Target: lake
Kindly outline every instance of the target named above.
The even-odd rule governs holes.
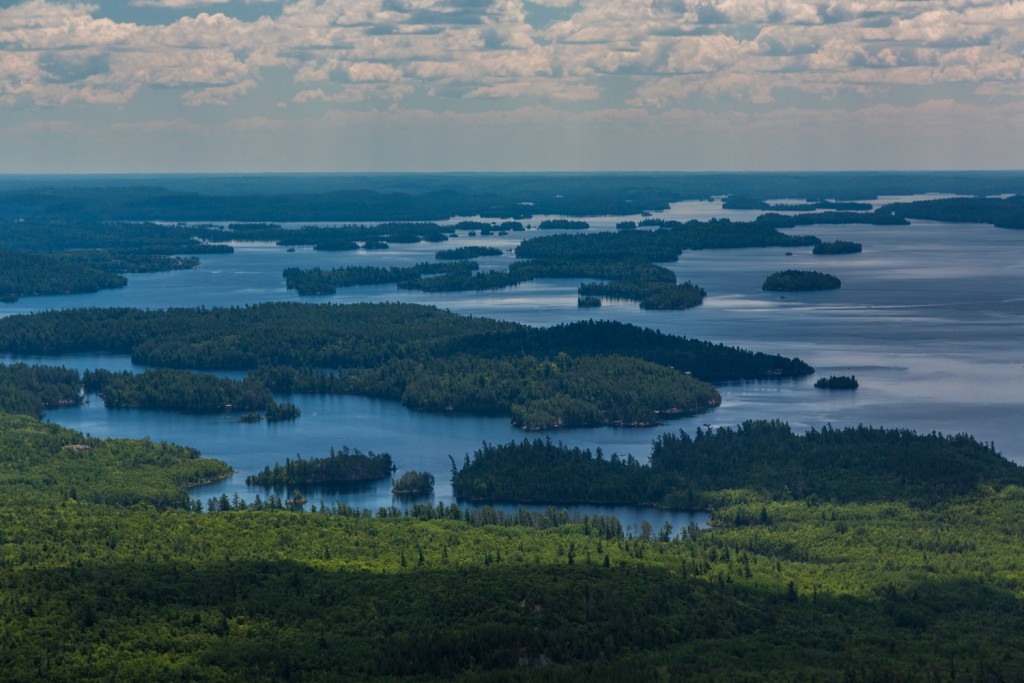
[[[537,231],[486,237],[461,235],[445,244],[394,245],[387,251],[319,252],[300,247],[292,253],[274,245],[236,245],[236,254],[203,256],[198,270],[129,275],[129,287],[84,295],[27,298],[0,306],[0,315],[80,306],[134,306],[143,307],[244,305],[264,301],[398,301],[429,304],[455,311],[542,326],[598,317],[650,327],[669,333],[802,358],[816,368],[817,374],[801,380],[721,384],[722,406],[704,415],[676,420],[661,427],[579,429],[534,433],[573,445],[646,458],[653,438],[667,430],[735,425],[747,419],[780,418],[797,430],[863,424],[949,433],[968,432],[1024,464],[1024,422],[1020,421],[1024,366],[1019,340],[1024,339],[1024,233],[990,226],[917,222],[904,227],[855,225],[804,227],[786,232],[862,242],[863,254],[814,257],[809,247],[685,252],[671,267],[680,281],[691,280],[709,291],[703,306],[684,311],[643,311],[633,302],[606,302],[600,309],[577,309],[576,280],[540,280],[493,292],[423,293],[386,285],[343,289],[331,296],[301,298],[284,287],[281,271],[288,266],[407,265],[431,259],[438,249],[477,244],[511,249]],[[260,490],[245,486],[243,477],[285,457],[325,455],[331,446],[390,452],[399,468],[431,471],[439,484],[432,501],[451,502],[449,454],[458,461],[485,441],[497,443],[527,437],[504,419],[412,412],[395,403],[355,397],[291,396],[303,413],[295,423],[241,424],[236,418],[135,410],[106,410],[98,398],[81,407],[49,411],[46,419],[97,436],[148,437],[195,446],[208,456],[224,460],[239,472],[233,478],[192,491],[199,498],[237,493],[250,501]],[[759,289],[768,273],[789,268],[820,270],[840,277],[842,289],[824,292],[770,293]],[[610,509],[574,506],[579,513],[613,512],[626,524],[671,522],[676,529],[707,518],[631,507]],[[374,509],[393,504],[388,481],[324,497],[324,501]],[[759,212],[723,212],[719,202],[680,202],[659,217],[681,219],[725,216],[746,220]],[[28,360],[85,368],[136,369],[126,357],[92,355],[43,359],[0,357],[3,361]],[[812,387],[816,375],[856,374],[861,388],[852,392],[827,392]],[[482,268],[505,268],[514,258],[508,250],[503,256],[480,259]],[[612,229],[623,217],[589,218],[595,229]],[[306,492],[312,503],[320,503],[318,492]]]

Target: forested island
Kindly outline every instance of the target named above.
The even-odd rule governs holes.
[[[427,495],[433,493],[434,489],[435,479],[433,475],[427,472],[409,471],[404,473],[397,480],[393,480],[393,485],[392,492],[397,495],[418,496]]]
[[[478,246],[466,246],[458,248],[438,251],[434,257],[439,260],[449,260],[472,259],[484,256],[501,256],[503,252],[499,248]]]
[[[590,224],[585,221],[562,219],[546,219],[538,223],[537,228],[540,230],[585,230],[590,228]]]
[[[479,268],[477,262],[452,259],[442,263],[423,263],[412,266],[401,267],[348,266],[327,270],[316,268],[310,269],[288,268],[282,272],[288,289],[294,289],[301,295],[322,295],[335,293],[338,287],[381,284],[400,284],[410,282],[418,282],[424,276],[431,276],[431,280],[441,275],[466,277]]]
[[[830,242],[823,242],[814,246],[812,253],[816,255],[835,255],[861,253],[863,246],[859,243],[841,240],[837,240]]]
[[[811,291],[837,289],[841,287],[841,281],[834,276],[814,271],[793,270],[792,269],[774,273],[768,276],[761,289],[768,291]]]
[[[609,281],[582,285],[579,290],[580,297],[605,297],[636,300],[642,309],[679,310],[699,305],[706,294],[704,289],[691,282],[678,284],[674,273],[654,263],[658,261],[675,261],[683,250],[690,249],[815,245],[821,242],[816,237],[787,236],[777,230],[788,225],[752,223],[735,223],[725,220],[679,222],[645,218],[640,225],[659,228],[653,231],[632,230],[588,235],[558,235],[525,240],[516,249],[517,260],[505,271],[476,272],[479,264],[466,260],[474,255],[497,254],[482,247],[466,247],[439,252],[438,258],[452,262],[451,267],[426,263],[404,268],[374,268],[350,266],[330,270],[289,268],[284,271],[287,286],[303,295],[335,293],[337,287],[371,284],[394,283],[400,288],[417,289],[429,292],[456,291],[478,291],[506,288],[539,278],[589,278]],[[588,224],[566,221],[542,221],[541,228],[581,229]],[[831,221],[843,222],[833,215]]]
[[[246,484],[267,487],[292,489],[297,486],[327,486],[366,481],[371,481],[391,476],[394,466],[391,455],[387,453],[362,452],[357,449],[352,450],[346,446],[336,450],[332,447],[328,456],[320,458],[303,458],[297,455],[295,459],[286,459],[283,465],[275,463],[273,467],[267,466],[260,473],[246,477]]]
[[[124,405],[220,410],[242,398],[247,411],[254,392],[350,393],[396,400],[413,409],[507,415],[524,430],[601,424],[652,425],[674,415],[697,413],[717,406],[721,398],[707,380],[805,375],[814,370],[799,360],[761,354],[658,333],[618,323],[578,323],[539,329],[510,323],[460,316],[428,307],[404,304],[309,305],[301,304],[264,304],[246,308],[145,311],[134,309],[79,309],[0,318],[0,350],[58,354],[93,351],[130,354],[136,363],[162,368],[253,371],[246,382],[233,384],[213,377],[162,372],[122,377]],[[171,401],[171,387],[208,387]],[[159,380],[164,388],[149,392],[145,385]],[[242,392],[239,396],[225,393],[230,386]],[[192,407],[193,394],[206,397]]]
[[[859,388],[859,384],[855,376],[836,376],[820,377],[815,383],[815,388],[826,389],[850,390]]]

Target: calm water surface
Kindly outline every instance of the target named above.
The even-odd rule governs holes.
[[[691,280],[708,289],[704,306],[686,311],[642,311],[632,302],[608,302],[601,309],[578,310],[575,280],[542,280],[495,292],[426,294],[385,285],[344,289],[332,296],[301,298],[310,302],[400,301],[431,304],[457,312],[546,325],[597,317],[647,326],[676,334],[802,358],[817,369],[816,375],[802,380],[721,385],[722,406],[714,411],[653,428],[574,429],[539,433],[572,445],[646,457],[653,438],[667,430],[738,424],[747,419],[780,418],[799,429],[865,424],[949,433],[968,432],[1024,464],[1024,422],[1020,421],[1024,384],[1024,232],[974,225],[917,222],[904,228],[856,225],[803,227],[788,232],[862,242],[862,255],[812,256],[809,247],[685,252],[671,267],[680,281]],[[260,491],[244,485],[244,476],[286,457],[324,455],[332,445],[390,452],[399,468],[431,471],[439,483],[433,501],[451,502],[449,454],[458,461],[485,441],[498,443],[526,436],[501,418],[414,413],[395,403],[355,397],[291,396],[303,413],[295,423],[241,424],[235,418],[134,410],[107,410],[96,396],[85,406],[48,412],[47,419],[97,436],[148,437],[196,446],[206,455],[226,461],[239,472],[229,480],[194,490],[198,498],[236,492],[250,500]],[[408,265],[433,258],[437,249],[476,244],[512,249],[534,231],[487,237],[460,236],[446,244],[393,245],[388,251],[325,253],[299,247],[292,254],[274,245],[236,245],[236,254],[205,256],[196,271],[130,275],[128,288],[75,296],[29,298],[0,306],[0,315],[79,306],[134,306],[143,307],[243,305],[266,301],[299,301],[298,295],[285,289],[280,271],[287,266]],[[813,269],[834,274],[843,281],[840,291],[783,294],[762,292],[759,287],[768,273],[787,268]],[[392,504],[389,481],[342,492],[307,492],[308,498],[374,509]],[[707,519],[630,507],[613,509],[577,506],[574,511],[615,513],[627,524],[671,522],[676,528]],[[682,220],[720,216],[746,220],[759,212],[723,212],[717,202],[682,202],[660,216]],[[13,358],[80,368],[136,369],[127,357],[83,355],[57,358]],[[812,388],[815,376],[855,373],[862,387],[854,392],[826,392]],[[509,250],[503,256],[481,259],[483,268],[505,268],[514,259]],[[596,229],[611,229],[623,217],[589,219]]]

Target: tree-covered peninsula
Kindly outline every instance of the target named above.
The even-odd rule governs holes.
[[[120,275],[41,254],[0,251],[0,303],[11,303],[24,296],[33,296],[90,293],[105,289],[124,287],[128,281]]]
[[[685,509],[716,507],[731,498],[721,498],[726,489],[746,489],[768,499],[828,500],[846,502],[905,500],[919,505],[975,492],[982,486],[1024,485],[1024,470],[967,435],[946,436],[893,429],[827,427],[800,435],[779,421],[749,421],[736,428],[698,429],[693,437],[683,432],[664,434],[655,441],[647,466],[632,458],[567,447],[538,439],[499,445],[484,445],[453,472],[453,490],[457,496],[475,500],[545,503],[627,503]]]
[[[249,386],[280,392],[352,393],[398,400],[414,409],[509,415],[516,423],[527,429],[603,424],[650,425],[672,415],[698,412],[718,405],[718,394],[706,380],[804,375],[813,370],[800,361],[671,336],[619,323],[579,323],[540,329],[485,319],[460,316],[428,307],[403,304],[361,304],[345,306],[292,304],[264,304],[246,308],[145,311],[134,309],[79,309],[0,318],[0,350],[56,354],[90,351],[130,354],[136,363],[167,369],[253,370]],[[184,384],[215,381],[195,378]],[[216,394],[216,405],[228,403]],[[151,402],[162,403],[160,391]],[[132,396],[141,395],[133,383]]]
[[[695,414],[718,406],[722,398],[711,385],[671,368],[640,359],[618,356],[571,356],[560,354],[551,360],[540,360],[531,356],[512,358],[484,358],[468,355],[459,355],[422,362],[397,359],[364,373],[352,373],[346,379],[346,386],[351,393],[391,399],[418,410],[511,415],[513,425],[529,430],[608,425],[629,426],[651,426],[674,416]]]
[[[268,487],[292,489],[297,486],[327,486],[380,479],[390,476],[394,469],[391,455],[387,453],[362,452],[357,449],[353,450],[346,446],[336,450],[332,447],[328,456],[317,458],[303,458],[297,454],[295,459],[287,458],[283,464],[275,463],[273,467],[268,466],[256,475],[246,476],[246,484]]]
[[[795,270],[791,269],[774,273],[768,276],[763,284],[762,289],[766,291],[811,291],[837,289],[841,287],[841,281],[834,276],[814,271]]]
[[[0,365],[0,412],[21,413],[41,417],[44,411],[48,409],[78,405],[82,402],[82,388],[79,374],[76,370],[59,367],[38,366],[19,363],[10,365]]]
[[[1019,193],[1005,198],[993,197],[959,197],[925,200],[887,205],[884,209],[896,216],[916,219],[963,223],[985,223],[1009,229],[1024,229],[1024,194]]]
[[[435,255],[436,260],[457,260],[472,259],[484,256],[502,256],[502,250],[494,247],[476,246],[465,246],[452,249],[438,251]]]
[[[268,420],[277,421],[299,417],[299,409],[289,404],[278,404],[267,387],[259,381],[248,379],[241,381],[175,369],[153,368],[138,374],[129,371],[113,372],[104,369],[86,370],[83,374],[83,385],[88,392],[100,394],[108,408],[135,408],[176,410],[203,413],[214,413],[230,411],[265,411]]]

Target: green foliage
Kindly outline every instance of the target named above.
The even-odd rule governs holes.
[[[580,285],[579,290],[581,296],[602,297],[637,300],[642,309],[665,310],[679,310],[693,307],[701,304],[707,293],[704,289],[690,282],[679,284],[613,282],[605,284],[596,283]]]
[[[439,251],[435,254],[435,258],[439,260],[449,260],[472,259],[484,256],[502,256],[502,250],[494,247],[472,246],[466,246],[453,249]]]
[[[285,487],[339,484],[360,481],[369,481],[390,476],[394,468],[391,456],[387,453],[376,454],[372,452],[364,453],[344,447],[337,451],[332,446],[329,457],[305,459],[297,455],[295,459],[286,459],[284,465],[277,463],[272,468],[268,466],[260,473],[246,477],[246,483],[267,487]]]
[[[26,505],[33,509],[71,499],[108,505],[129,506],[143,503],[160,508],[186,508],[190,506],[185,487],[225,476],[231,471],[224,463],[200,458],[196,450],[163,443],[157,444],[144,440],[96,439],[26,416],[0,413],[0,488],[3,505]]]
[[[250,411],[267,411],[267,420],[276,421],[298,417],[298,409],[293,406],[277,404],[268,388],[256,379],[240,381],[204,374],[172,369],[150,369],[138,375],[129,371],[113,372],[103,369],[84,371],[83,382],[87,391],[99,393],[108,408],[132,408],[165,409],[195,412],[221,412],[233,410]]]
[[[756,223],[775,228],[788,228],[804,226],[818,225],[858,224],[879,225],[907,225],[908,223],[904,218],[896,215],[885,206],[872,212],[829,211],[794,215],[782,215],[774,213],[763,214],[756,219]]]
[[[570,519],[565,513],[462,511],[456,506],[415,506],[411,517],[383,508],[376,517],[350,508],[289,513],[279,499],[254,505],[225,497],[211,501],[212,514],[180,511],[184,486],[228,469],[180,447],[137,441],[92,439],[27,416],[0,415],[0,655],[6,680],[406,680],[793,680],[841,676],[847,680],[1012,680],[1024,666],[1023,583],[1019,567],[1024,545],[1020,514],[1024,488],[976,488],[969,497],[921,508],[890,500],[839,505],[814,498],[767,503],[742,491],[722,492],[711,530],[640,527],[627,536],[613,518]],[[820,432],[828,455],[843,457],[845,432]],[[886,452],[923,437],[880,433]],[[942,451],[957,438],[925,437],[925,450]],[[763,438],[781,437],[780,450],[794,445],[776,426],[766,425]],[[988,455],[965,467],[979,476],[992,467]],[[594,459],[577,452],[574,464],[597,471]],[[615,467],[626,472],[644,467],[621,460]],[[553,459],[559,448],[534,441]]]
[[[347,266],[329,270],[288,268],[283,272],[287,288],[294,289],[301,295],[333,294],[337,288],[362,285],[416,282],[423,276],[428,275],[468,276],[480,266],[474,262],[457,261],[453,263],[423,263],[408,267]]]
[[[692,221],[685,223],[655,219],[643,219],[640,226],[659,226],[657,230],[626,230],[580,235],[573,234],[544,236],[522,242],[516,249],[517,258],[552,259],[568,261],[614,260],[633,259],[648,262],[668,262],[677,260],[679,254],[685,250],[774,246],[799,246],[819,243],[816,237],[784,235],[773,226],[759,223],[741,223],[715,219],[706,222]]]
[[[18,363],[13,365],[0,365],[0,412],[24,413],[40,417],[46,409],[77,405],[82,402],[80,377],[76,370],[61,367],[33,366]]]
[[[619,355],[639,358],[687,372],[700,379],[707,381],[802,376],[814,372],[812,368],[801,360],[738,349],[734,347],[681,337],[618,322],[590,320],[544,328],[518,328],[514,334],[502,333],[483,334],[470,338],[455,348],[471,350],[477,354],[499,357],[527,354],[540,358],[550,358],[562,352],[572,355]]]
[[[768,291],[810,291],[836,289],[840,288],[841,284],[840,280],[834,276],[814,271],[793,270],[792,269],[774,273],[768,276],[761,289]]]
[[[568,447],[550,440],[534,439],[500,445],[487,444],[473,453],[471,460],[452,473],[453,492],[460,498],[482,501],[560,504],[565,503],[599,503],[603,504],[634,503],[642,504],[657,499],[657,493],[648,492],[644,468],[632,455],[622,458],[614,454],[607,461],[599,451],[596,457],[590,450]]]
[[[816,255],[833,255],[861,253],[862,247],[861,243],[839,240],[831,242],[823,242],[814,246],[812,253]]]
[[[575,358],[562,354],[549,361],[526,356],[506,359],[490,359],[460,354],[419,363],[409,360],[394,360],[377,369],[347,376],[349,392],[397,400],[414,409],[423,410],[511,414],[513,423],[525,429],[541,429],[609,424],[632,425],[657,424],[663,415],[696,413],[717,405],[721,399],[714,387],[672,369],[641,360],[618,356],[587,356]]]
[[[663,435],[654,442],[649,465],[641,465],[630,456],[624,460],[536,440],[499,446],[486,445],[452,476],[455,494],[473,499],[562,503],[627,503],[689,509],[735,504],[735,500],[719,493],[728,489],[750,490],[767,497],[848,501],[906,500],[925,505],[972,493],[982,486],[1024,485],[1024,471],[968,436],[919,435],[910,431],[859,428],[812,430],[805,435],[795,435],[784,422],[747,422],[735,430],[698,431],[693,439],[684,432]]]
[[[891,204],[883,208],[896,216],[919,219],[963,223],[988,223],[1000,227],[1014,229],[1024,229],[1024,195],[1017,194],[1007,198],[983,197],[959,197]]]
[[[125,287],[127,279],[119,275],[46,255],[0,251],[0,302],[13,302],[23,296],[58,295],[96,292],[101,289]]]
[[[562,219],[546,219],[538,223],[537,228],[541,230],[582,230],[589,229],[590,224],[585,221]]]
[[[433,493],[434,489],[435,479],[433,475],[427,472],[407,471],[400,476],[397,480],[393,480],[393,493],[403,495],[421,495]]]
[[[910,430],[860,427],[839,429],[827,427],[796,436],[785,423],[774,421],[749,421],[737,428],[698,432],[693,439],[681,432],[677,435],[665,434],[655,441],[650,460],[652,470],[678,474],[695,491],[743,488],[766,492],[773,496],[848,501],[910,500],[923,505],[971,493],[981,487],[1024,483],[1024,471],[969,435],[917,434]]]
[[[227,245],[205,244],[196,240],[218,233],[201,227],[185,227],[142,222],[125,223],[84,220],[77,214],[73,220],[40,221],[22,220],[0,223],[0,249],[36,252],[67,252],[58,256],[61,261],[108,271],[129,272],[152,269],[157,265],[190,264],[188,260],[154,260],[150,257],[186,254],[231,253],[233,249]]]
[[[822,389],[831,389],[850,390],[859,388],[859,383],[854,376],[834,376],[822,377],[816,381],[814,387]]]
[[[289,304],[264,304],[245,308],[143,311],[134,309],[79,309],[0,318],[0,350],[54,354],[93,351],[130,354],[136,363],[169,368],[253,369],[249,382],[240,384],[186,375],[162,374],[122,379],[134,387],[123,404],[214,410],[236,401],[217,392],[238,390],[247,395],[257,391],[354,393],[392,398],[417,409],[507,413],[522,425],[589,424],[650,424],[658,419],[654,411],[696,412],[718,402],[712,389],[682,376],[688,372],[703,380],[802,375],[813,370],[799,360],[744,351],[611,322],[589,322],[541,328],[457,315],[428,307],[403,304],[361,304],[346,306]],[[172,403],[158,386],[146,398],[138,397],[147,378],[159,379],[162,387],[180,387]],[[572,370],[548,376],[534,371],[549,362]],[[644,378],[643,387],[628,372]],[[569,363],[557,360],[564,353]]]

